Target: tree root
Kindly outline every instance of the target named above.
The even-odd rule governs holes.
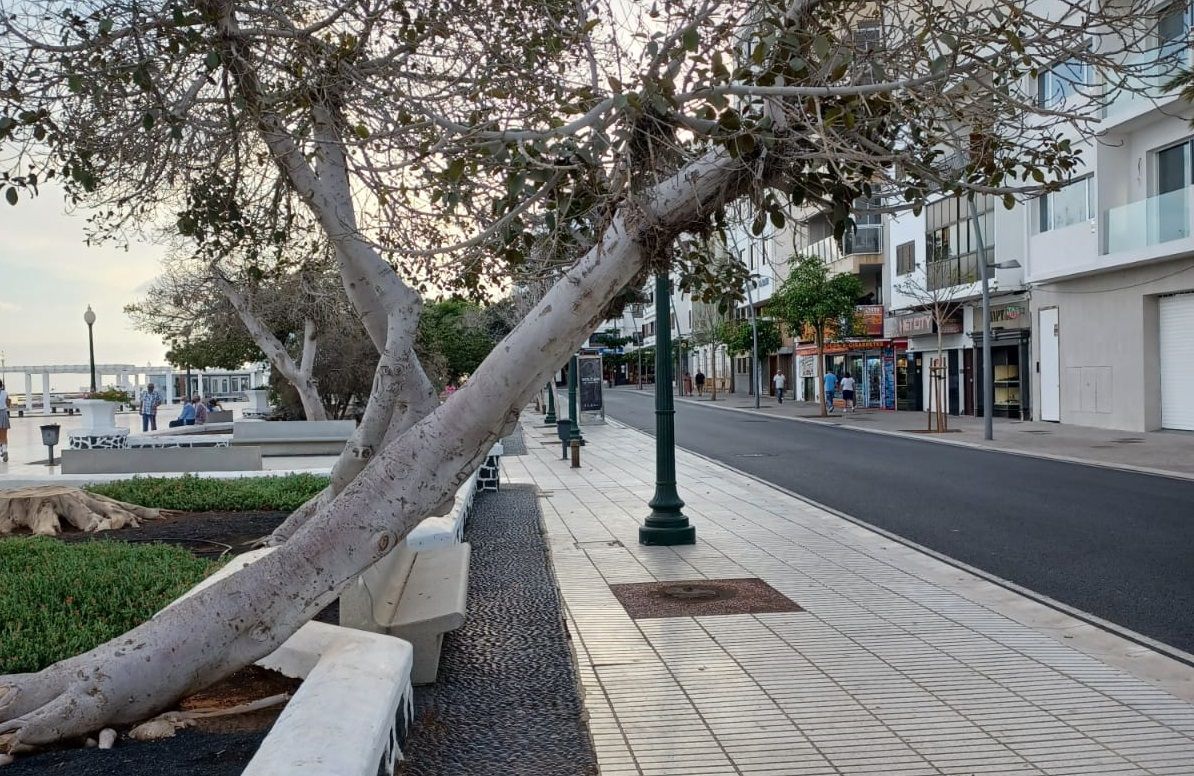
[[[0,492],[0,536],[22,529],[27,529],[35,535],[58,535],[67,525],[83,532],[91,532],[139,526],[141,520],[161,519],[161,511],[123,502],[77,488],[60,485],[46,485],[22,488]]]
[[[141,741],[150,741],[174,736],[178,730],[190,726],[203,719],[249,713],[272,707],[287,702],[291,696],[285,692],[233,707],[221,709],[182,711],[172,711],[164,713],[133,728],[129,733],[129,737]]]

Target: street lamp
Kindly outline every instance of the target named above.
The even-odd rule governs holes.
[[[976,240],[978,244],[978,263],[980,270],[982,302],[983,356],[983,394],[984,440],[993,440],[993,395],[994,389],[993,360],[991,342],[990,296],[989,287],[990,269],[1014,269],[1022,266],[1016,259],[995,263],[987,263],[985,244],[975,203],[971,198],[969,204],[971,215],[974,222]]]
[[[655,349],[656,370],[655,378],[656,432],[656,485],[654,494],[648,505],[653,509],[639,529],[639,543],[646,545],[668,545],[695,544],[695,529],[682,512],[684,504],[677,493],[675,472],[674,401],[670,384],[672,379],[671,336],[669,294],[669,279],[666,271],[659,271],[655,281],[656,321],[664,321],[665,325],[657,327]]]
[[[88,328],[89,346],[90,382],[90,390],[93,395],[97,391],[94,349],[93,326],[96,320],[96,316],[89,304],[83,318]]]

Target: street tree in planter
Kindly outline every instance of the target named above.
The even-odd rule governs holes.
[[[936,354],[934,363],[939,366],[945,364],[943,344],[944,331],[948,323],[954,320],[963,305],[963,300],[959,297],[965,286],[930,283],[927,275],[928,267],[918,264],[893,287],[897,292],[913,300],[928,313],[937,336]],[[947,432],[948,414],[942,400],[942,386],[937,384],[942,378],[931,372],[931,407],[927,408],[932,426],[930,430]]]
[[[848,335],[854,319],[857,299],[862,295],[861,281],[854,274],[841,274],[830,276],[827,265],[818,256],[796,256],[789,265],[789,275],[768,302],[768,310],[786,323],[793,332],[810,331],[816,344],[816,389],[821,399],[821,415],[825,415],[827,411],[823,395],[824,350],[827,336],[834,333]],[[848,331],[842,331],[844,322]]]
[[[332,251],[341,286],[377,353],[370,401],[327,490],[295,512],[272,538],[276,551],[109,643],[38,672],[0,678],[0,750],[18,751],[141,719],[273,651],[426,516],[442,509],[526,403],[627,290],[674,267],[678,237],[725,229],[725,203],[747,198],[755,219],[781,224],[791,206],[824,206],[843,230],[856,198],[891,192],[913,209],[938,192],[1026,197],[1059,187],[1079,166],[1081,145],[1125,74],[1117,58],[1147,44],[1157,12],[1153,2],[978,7],[966,0],[861,2],[721,0],[656,5],[554,0],[435,4],[295,0],[128,3],[111,0],[30,0],[0,5],[0,187],[11,204],[53,176],[73,204],[95,207],[90,225],[97,239],[173,229],[192,243],[198,259],[222,259],[236,249],[251,263],[259,251],[292,239],[289,214],[303,213]],[[440,406],[414,346],[423,292],[533,287],[523,317],[460,390]],[[1098,92],[1060,105],[1036,105],[1020,88],[1059,62],[1101,73]],[[854,35],[880,9],[879,35]],[[1091,30],[1115,30],[1115,38],[1090,47]]]
[[[767,356],[778,351],[782,345],[782,336],[779,327],[773,319],[760,317],[756,320],[758,353],[759,357],[758,363],[754,362],[754,355],[755,334],[749,319],[740,319],[727,322],[723,325],[721,335],[729,353],[736,355],[749,355],[751,362],[751,381],[760,380],[760,392],[770,377],[762,367]]]
[[[692,306],[693,326],[691,340],[694,346],[708,348],[710,355],[709,363],[710,369],[709,381],[711,389],[710,400],[717,401],[717,366],[719,349],[726,344],[723,338],[726,324],[726,313],[714,304],[694,301]]]

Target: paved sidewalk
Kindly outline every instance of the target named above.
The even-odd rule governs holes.
[[[604,776],[714,774],[941,776],[971,774],[1194,774],[1194,670],[1016,595],[710,461],[678,450],[678,480],[699,540],[695,547],[651,548],[637,545],[637,531],[653,488],[653,439],[616,425],[586,427],[581,469],[568,468],[550,431],[532,422],[525,426],[527,454],[502,459],[507,480],[537,485],[552,559],[565,604],[599,765]],[[632,620],[610,591],[610,583],[742,578],[758,577],[803,607],[805,612]]]
[[[763,396],[758,412],[766,415],[828,424],[863,431],[891,433],[929,441],[967,445],[1016,453],[1194,478],[1194,433],[1177,431],[1131,432],[1055,423],[995,419],[993,441],[983,440],[983,418],[951,415],[946,422],[950,432],[942,434],[926,434],[927,414],[923,412],[864,410],[821,418],[818,404],[788,400],[781,405],[771,396]],[[677,397],[676,401],[694,402],[741,411],[755,412],[753,396],[719,395],[717,402],[710,402],[708,397]],[[616,392],[654,396],[652,391],[617,387]]]

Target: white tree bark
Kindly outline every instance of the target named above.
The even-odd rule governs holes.
[[[643,268],[644,254],[671,240],[677,230],[699,223],[711,210],[742,190],[749,173],[727,155],[716,152],[691,165],[650,192],[642,205],[623,206],[599,242],[561,279],[446,403],[402,433],[366,466],[359,476],[272,554],[163,612],[160,616],[86,654],[65,660],[40,672],[0,678],[0,736],[9,751],[78,736],[105,726],[141,720],[272,651],[373,562],[391,550],[421,518],[446,500],[468,476],[503,428],[511,425],[536,389],[593,329],[609,300]]]
[[[249,301],[235,286],[217,270],[213,269],[213,278],[236,311],[254,342],[262,351],[270,363],[295,389],[298,394],[307,420],[327,420],[327,414],[314,381],[313,371],[318,342],[315,322],[309,319],[304,322],[304,334],[300,361],[297,365],[284,346],[255,314]]]

